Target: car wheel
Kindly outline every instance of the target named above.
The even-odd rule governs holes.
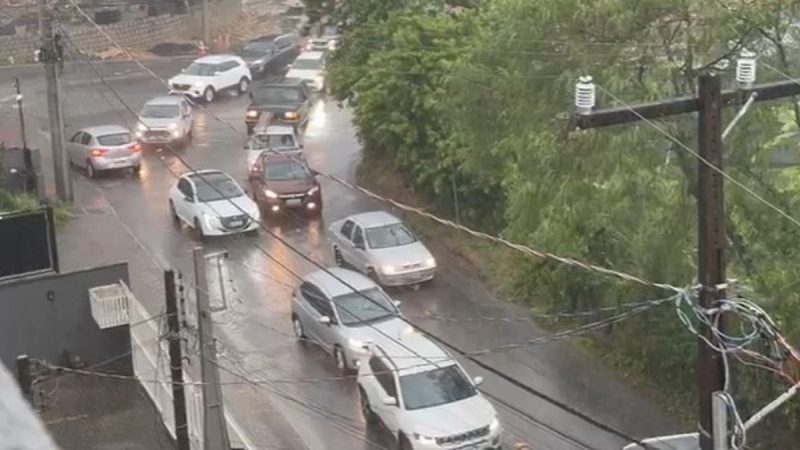
[[[132,167],[131,172],[132,177],[137,177],[140,175],[141,169],[141,165],[137,165],[137,166]]]
[[[215,92],[213,88],[213,87],[208,86],[205,90],[203,96],[204,100],[208,103],[210,103],[214,100],[215,96]]]
[[[170,199],[169,204],[170,214],[173,221],[176,225],[180,225],[180,219],[175,208],[174,204]]]
[[[398,446],[399,450],[413,450],[413,447],[411,443],[407,437],[401,432],[398,439]]]
[[[304,329],[301,321],[296,315],[292,315],[292,320],[293,330],[296,337],[299,341],[303,342],[306,338],[304,333]]]
[[[202,241],[205,239],[204,230],[203,232],[202,226],[198,218],[195,218],[193,222],[193,229],[195,236],[197,240]]]
[[[259,230],[257,229],[253,229],[255,230],[250,230],[246,232],[245,233],[246,236],[251,237],[257,237],[259,233]]]
[[[339,249],[338,248],[334,248],[334,254],[335,262],[338,267],[343,267],[345,266],[345,262],[341,253]]]
[[[242,77],[240,81],[238,86],[238,90],[240,94],[243,94],[247,92],[249,87],[249,81],[246,77]]]
[[[95,178],[97,175],[96,169],[94,167],[91,161],[87,161],[86,170],[87,177],[91,179]]]
[[[346,375],[350,371],[344,351],[338,346],[334,348],[334,357],[336,364],[337,369]]]
[[[362,414],[364,419],[367,424],[373,424],[377,422],[377,418],[369,403],[369,400],[363,388],[359,386],[358,389],[359,395]]]
[[[380,285],[380,281],[376,272],[373,268],[371,268],[371,267],[367,269],[367,276],[377,284]]]

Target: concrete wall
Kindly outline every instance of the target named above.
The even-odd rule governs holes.
[[[147,50],[160,43],[189,39],[200,35],[201,15],[196,7],[188,14],[157,16],[125,21],[109,25],[102,26],[103,30],[117,42],[124,46],[132,49]],[[25,34],[12,36],[0,36],[0,65],[12,63],[26,63],[33,62],[33,52],[40,45],[36,29]],[[89,25],[66,25],[68,32],[76,46],[88,53],[98,53],[115,47],[109,41],[96,27]],[[209,0],[209,23],[212,35],[221,28],[236,22],[242,10],[242,0]]]
[[[0,359],[10,370],[14,371],[16,356],[26,354],[33,358],[41,358],[56,364],[66,364],[65,354],[76,357],[89,364],[94,364],[129,352],[131,348],[129,327],[121,326],[100,330],[91,314],[88,288],[115,283],[122,280],[128,283],[129,276],[127,262],[111,265],[67,273],[40,276],[0,283]]]

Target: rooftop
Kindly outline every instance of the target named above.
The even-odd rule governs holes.
[[[400,223],[400,219],[384,211],[373,211],[369,212],[361,213],[350,216],[350,218],[361,225],[362,227],[367,228],[383,226],[391,224]]]

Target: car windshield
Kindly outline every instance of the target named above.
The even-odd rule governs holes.
[[[353,292],[332,298],[343,325],[352,325],[369,323],[395,316],[397,314],[396,309],[391,301],[381,289],[377,288],[372,288],[358,292]]]
[[[244,195],[244,193],[235,181],[228,176],[222,173],[208,173],[190,176],[196,185],[198,202],[209,202],[239,197]]]
[[[140,115],[145,118],[173,118],[179,116],[179,107],[176,105],[145,105]]]
[[[374,249],[378,249],[401,246],[408,245],[417,241],[413,233],[402,223],[397,223],[378,227],[366,228],[366,238],[370,248]]]
[[[213,76],[217,70],[218,66],[214,64],[200,63],[193,63],[183,72],[190,75],[205,76]]]
[[[402,392],[404,405],[407,410],[413,410],[433,407],[462,400],[476,395],[476,389],[466,377],[458,365],[454,364],[424,372],[400,376],[399,381]]]
[[[242,51],[243,54],[254,55],[258,55],[266,53],[272,46],[271,42],[261,41],[259,42],[252,42],[244,47]]]
[[[297,88],[291,87],[267,87],[260,89],[255,89],[253,92],[253,99],[255,104],[293,104],[297,103],[300,97],[300,92]]]
[[[266,149],[296,149],[297,145],[294,136],[290,134],[258,134],[249,139],[246,148],[247,150]]]
[[[281,181],[304,180],[310,179],[311,175],[307,168],[303,165],[292,161],[282,161],[282,162],[267,163],[264,172],[264,181]]]
[[[132,139],[130,133],[125,132],[123,133],[119,133],[106,135],[97,137],[97,140],[100,145],[110,146],[114,146],[125,145],[131,143]]]
[[[293,63],[291,68],[299,70],[318,70],[322,68],[323,64],[322,59],[298,59]]]

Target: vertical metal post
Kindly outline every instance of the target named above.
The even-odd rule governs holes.
[[[217,352],[213,331],[213,322],[209,305],[208,288],[208,282],[206,272],[206,259],[202,247],[196,247],[193,252],[198,323],[198,333],[199,337],[204,414],[204,450],[229,450],[230,448],[224,412],[218,368],[216,361]]]
[[[173,406],[176,440],[178,450],[190,450],[190,445],[185,394],[184,388],[182,346],[182,336],[177,304],[175,278],[173,270],[164,271],[167,322],[169,330],[169,354],[173,401]]]
[[[28,149],[26,134],[25,119],[24,121],[23,102],[22,104],[23,97],[21,91],[21,87],[19,78],[15,78],[16,98],[18,109],[20,125],[21,138],[23,149]]]
[[[58,79],[58,60],[61,53],[53,34],[52,19],[52,8],[47,5],[48,0],[39,0],[39,12],[41,28],[41,56],[44,61],[47,86],[47,96],[52,153],[55,176],[56,191],[59,199],[63,201],[73,201],[73,195],[68,160],[64,148],[64,129],[62,113],[60,102],[60,89]]]
[[[211,43],[210,42],[209,17],[208,4],[208,0],[202,0],[202,15],[201,19],[202,39],[206,47],[210,47]]]
[[[451,177],[453,196],[456,223],[461,224],[461,220],[459,198],[457,189],[456,176],[455,168],[452,173]]]
[[[16,361],[17,378],[22,394],[32,406],[35,406],[33,401],[32,388],[31,361],[27,355],[18,355]]]
[[[712,399],[713,437],[713,450],[729,450],[729,438],[728,415],[728,409],[723,392],[714,392]]]
[[[718,300],[724,298],[725,268],[724,252],[725,242],[723,191],[723,176],[709,164],[722,171],[722,129],[720,79],[714,74],[704,74],[699,79],[699,156],[705,161],[698,161],[698,182],[697,186],[698,218],[698,278],[701,286],[699,301],[701,307],[707,309],[713,308]],[[698,361],[697,372],[699,392],[699,428],[701,450],[713,450],[712,431],[712,396],[714,392],[725,390],[725,373],[721,355],[706,344],[703,339],[698,339]],[[701,323],[698,331],[711,342],[715,341],[710,329]],[[724,328],[723,317],[708,317],[712,322],[718,319],[719,328]]]

